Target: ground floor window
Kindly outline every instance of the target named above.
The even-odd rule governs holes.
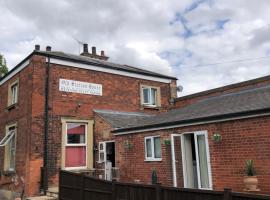
[[[160,137],[158,136],[151,136],[149,137],[145,137],[145,159],[149,161],[156,161],[161,160],[161,146]]]
[[[5,171],[15,171],[15,165],[16,147],[16,124],[14,124],[6,127],[6,134],[4,138],[0,141],[0,147],[5,147],[5,148],[4,167]]]
[[[76,123],[67,123],[66,142],[66,156],[65,167],[86,167],[86,156],[87,146],[86,142],[87,136],[87,129],[86,124]]]
[[[69,169],[82,169],[91,168],[93,163],[93,146],[92,121],[82,120],[62,120],[63,128],[63,140],[62,145],[63,143],[62,151],[63,149],[62,158],[62,168]]]

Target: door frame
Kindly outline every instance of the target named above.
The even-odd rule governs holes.
[[[104,153],[104,162],[103,160],[104,164],[104,177],[106,181],[106,169],[107,155],[107,151],[106,144],[109,143],[114,143],[114,144],[115,145],[115,141],[116,140],[107,140],[109,141],[105,141],[99,142],[99,146],[101,142],[102,144],[103,142],[103,146],[104,150],[103,149]],[[100,156],[98,151],[98,156],[100,161]],[[116,150],[115,152],[115,159],[116,157]],[[114,148],[116,147],[114,146]]]
[[[196,131],[195,133],[194,131],[195,145],[196,155],[196,159],[198,163],[197,167],[198,183],[199,189],[211,190],[212,188],[212,174],[211,170],[210,155],[208,140],[208,135],[207,131]],[[201,179],[200,170],[199,168],[200,164],[198,150],[198,143],[197,136],[200,135],[204,135],[205,137],[206,152],[207,164],[208,170],[209,184],[209,188],[202,188],[201,185]]]
[[[176,166],[175,152],[174,137],[180,137],[181,142],[182,141],[181,136],[183,134],[171,134],[171,150],[172,162],[173,178],[173,187],[177,187],[177,181]]]
[[[207,158],[208,170],[209,184],[209,188],[201,188],[200,177],[199,171],[198,173],[199,167],[199,165],[197,165],[198,185],[199,189],[211,190],[212,188],[212,178],[211,163],[209,147],[208,138],[208,134],[207,130],[202,130],[204,131],[199,131],[187,132],[176,134],[171,134],[171,150],[172,162],[173,186],[176,187],[178,186],[177,181],[176,163],[175,152],[175,137],[180,137],[181,142],[182,166],[183,171],[184,187],[187,188],[187,175],[185,170],[186,168],[185,156],[184,143],[184,135],[190,134],[194,134],[194,138],[198,138],[196,137],[199,135],[205,135],[205,139]],[[197,140],[195,139],[195,143],[196,159],[199,163],[198,157],[198,153]]]

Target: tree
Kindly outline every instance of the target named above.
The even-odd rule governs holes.
[[[6,61],[3,55],[0,54],[0,78],[4,76],[4,75],[8,73],[8,69],[6,63]]]

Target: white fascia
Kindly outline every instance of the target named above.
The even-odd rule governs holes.
[[[171,83],[171,79],[161,78],[148,75],[145,75],[123,71],[112,69],[107,68],[93,65],[80,63],[69,61],[54,58],[50,58],[50,63],[67,66],[73,67],[90,70],[102,72],[119,75],[135,78],[154,81],[158,82],[167,83]],[[48,63],[48,59],[47,57],[47,61]]]
[[[3,79],[0,81],[0,86],[2,85],[11,78],[22,70],[27,66],[28,66],[30,62],[31,61],[27,60],[26,61],[19,66],[18,66],[16,70],[15,70]]]

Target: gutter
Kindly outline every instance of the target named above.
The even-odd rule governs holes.
[[[127,128],[122,128],[111,131],[115,136],[120,135],[150,131],[162,130],[167,129],[190,126],[206,124],[213,123],[230,121],[235,120],[251,118],[258,117],[269,116],[270,114],[270,108],[266,108],[268,109],[263,109],[252,111],[235,113],[233,114],[223,114],[225,115],[206,117],[179,121],[169,122],[157,124],[142,126],[133,127]]]

